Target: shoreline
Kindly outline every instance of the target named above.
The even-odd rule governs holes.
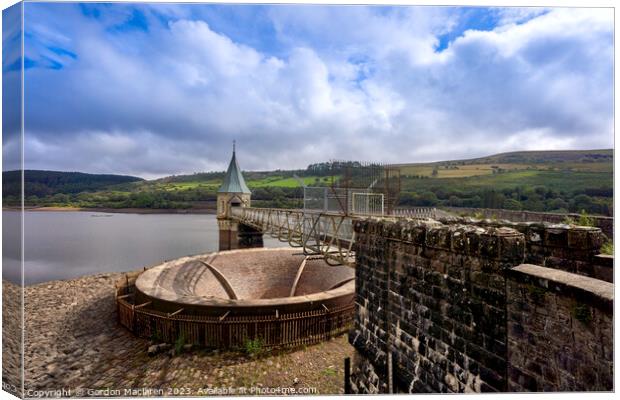
[[[216,215],[216,209],[152,209],[130,208],[93,208],[71,207],[64,207],[45,206],[41,207],[24,207],[23,211],[46,212],[90,212],[113,213],[136,214],[209,214]],[[2,211],[21,211],[22,209],[18,207],[3,207]]]
[[[344,374],[342,359],[353,356],[353,347],[349,345],[346,335],[306,347],[265,352],[259,358],[242,351],[222,351],[193,346],[185,347],[181,351],[149,354],[149,346],[159,343],[137,337],[119,324],[115,299],[115,282],[122,277],[122,273],[103,273],[62,281],[51,281],[40,285],[21,288],[3,279],[3,380],[17,388],[21,386],[22,367],[26,378],[25,391],[52,391],[64,388],[69,391],[64,397],[100,397],[98,393],[117,391],[122,394],[133,388],[151,388],[171,397],[186,394],[203,397],[217,392],[205,390],[232,387],[256,387],[275,388],[296,386],[316,388],[318,394],[342,394]],[[28,332],[22,345],[20,338],[21,327],[19,323],[22,307],[26,316],[23,329]],[[147,390],[132,395],[151,397],[159,392]],[[185,392],[174,392],[170,388],[184,388]],[[21,292],[28,301],[21,303]]]

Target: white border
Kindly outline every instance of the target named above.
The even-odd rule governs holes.
[[[367,1],[360,0],[356,1],[348,0],[316,0],[312,1],[284,0],[270,2],[254,0],[205,1],[195,0],[186,0],[181,3],[260,4],[268,3],[275,4],[348,4],[417,5],[440,6],[471,6],[524,7],[609,7],[614,8],[614,22],[616,12],[615,8],[616,2],[612,0],[593,0],[589,1],[563,0],[540,2],[529,0],[520,2],[501,0],[471,0],[467,1],[459,0],[443,1],[427,0],[423,1],[417,0],[395,0],[387,1],[383,0]],[[564,399],[579,399],[585,394],[581,393],[550,393],[548,394],[501,394],[501,398],[514,399],[523,399],[534,396],[544,396],[548,398],[560,396]],[[615,100],[617,86],[615,78],[618,65],[614,64],[614,140],[616,136],[618,122],[615,118],[617,104]],[[617,372],[618,364],[618,351],[614,351],[614,365],[614,388],[620,387],[620,380]],[[172,3],[173,1],[152,0],[148,1],[142,0],[128,1],[112,0],[106,2],[133,3]],[[23,89],[23,56],[22,58],[22,171],[24,162],[23,143],[23,130],[24,126],[23,115],[24,94]],[[586,397],[594,399],[609,398],[614,394],[602,393],[587,393]],[[614,208],[618,211],[620,201],[616,195],[616,188],[618,181],[614,173]],[[15,0],[9,0],[0,6],[3,10],[19,2]],[[620,162],[615,155],[615,144],[614,146],[614,172],[620,167]],[[0,394],[0,399],[13,399],[13,397],[3,390]],[[494,395],[469,395],[468,398],[489,398]],[[614,37],[614,63],[615,61],[615,44],[618,38],[618,32],[615,28]],[[617,333],[619,324],[616,318],[614,325],[615,332]],[[22,216],[22,245],[24,239],[23,222],[23,213]],[[618,238],[618,231],[614,225],[614,237]],[[22,246],[22,285],[23,285],[23,250]],[[83,0],[80,2],[103,2],[95,0]],[[333,396],[314,396],[311,398],[327,398]],[[50,0],[49,2],[77,2],[75,1],[60,1]],[[618,335],[614,334],[614,348],[616,349],[615,343]],[[616,282],[620,275],[616,273],[614,277]],[[414,398],[413,394],[401,398]],[[44,2],[35,0],[26,0],[30,2]],[[22,53],[23,51],[23,28],[22,30]],[[22,289],[22,305],[24,300],[24,293]],[[2,21],[0,17],[0,32],[2,28]],[[2,248],[0,232],[0,253]],[[22,327],[24,320],[24,313],[22,313]],[[23,7],[22,9],[22,28],[23,26]],[[2,160],[2,155],[0,151],[0,164]],[[24,355],[22,351],[22,366]],[[2,82],[0,73],[0,87]],[[2,101],[0,96],[0,110]],[[22,368],[22,379],[24,373]],[[0,115],[0,125],[2,120]],[[2,219],[0,215],[0,224]]]

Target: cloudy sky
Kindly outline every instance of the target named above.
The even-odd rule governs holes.
[[[336,159],[394,162],[416,162],[474,157],[515,150],[612,148],[613,144],[613,13],[612,9],[582,9],[307,6],[68,4],[25,4],[25,136],[26,168],[131,174],[149,178],[225,168],[230,156],[231,141],[236,138],[241,167],[253,170],[303,168],[310,163]],[[16,141],[4,140],[5,153]],[[5,59],[4,76],[12,70]]]

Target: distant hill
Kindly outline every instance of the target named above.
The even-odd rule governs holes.
[[[601,150],[586,150],[564,151],[525,151],[502,153],[490,156],[469,160],[472,163],[532,163],[536,164],[545,163],[582,163],[605,162],[613,162],[613,149],[603,149]]]
[[[503,153],[479,158],[421,163],[399,164],[401,174],[406,177],[461,178],[519,171],[560,171],[613,173],[613,149],[600,150],[552,151],[526,151]]]
[[[130,176],[107,174],[92,174],[77,172],[69,172],[34,170],[25,170],[24,174],[25,192],[29,195],[33,195],[39,197],[50,196],[58,193],[69,194],[97,191],[116,185],[142,181],[144,180],[138,177]],[[5,171],[3,174],[3,196],[20,196],[21,187],[21,171]]]
[[[498,208],[514,210],[565,212],[583,212],[602,215],[613,215],[613,149],[599,150],[557,151],[525,151],[505,153],[471,159],[421,163],[400,164],[401,190],[398,207],[430,206],[443,207]],[[26,206],[67,206],[87,208],[196,209],[213,209],[224,171],[172,176],[148,181],[136,177],[115,175],[99,175],[46,171],[26,171]],[[319,163],[302,170],[243,171],[244,176],[252,194],[252,204],[257,207],[300,207],[303,203],[302,183],[308,186],[325,186],[330,184],[332,172],[338,179],[339,171],[333,171],[330,163]],[[19,171],[4,172],[3,204],[14,205],[19,204]],[[355,160],[344,164],[356,165]]]
[[[521,151],[502,153],[478,158],[418,163],[403,163],[395,165],[402,168],[402,172],[405,176],[411,171],[415,173],[422,171],[430,173],[434,166],[459,165],[475,166],[482,165],[489,165],[479,170],[491,170],[491,165],[498,164],[512,164],[508,167],[523,169],[536,165],[536,169],[559,169],[576,167],[580,170],[591,168],[586,164],[599,163],[613,165],[613,149],[598,149],[596,150],[570,150],[548,151]],[[320,163],[311,165],[305,170],[244,171],[244,175],[248,181],[275,180],[268,178],[279,177],[283,179],[290,179],[294,175],[312,177],[329,175],[329,173],[321,171],[319,167],[329,168],[330,163]],[[187,175],[175,175],[148,182],[164,184],[198,182],[215,184],[224,177],[224,171],[204,172]],[[265,186],[261,182],[260,186]]]
[[[423,163],[403,163],[398,165],[403,167],[414,166],[427,166],[447,164],[446,163],[467,165],[472,164],[492,164],[496,163],[517,164],[544,164],[567,163],[613,162],[613,149],[596,149],[594,150],[569,150],[547,151],[521,151],[501,153],[483,157],[469,159],[451,160]]]

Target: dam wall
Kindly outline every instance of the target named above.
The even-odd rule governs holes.
[[[481,215],[485,218],[503,220],[507,220],[515,222],[532,222],[530,221],[553,223],[555,224],[562,223],[568,218],[578,221],[581,214],[573,213],[567,213],[569,214],[559,213],[528,211],[499,209],[476,208],[456,207],[442,207],[447,211],[459,215]],[[599,228],[609,239],[613,239],[614,217],[591,215],[587,216],[592,220],[595,226]]]
[[[589,227],[573,226],[543,222],[518,222],[491,220],[481,220],[459,217],[461,218],[443,218],[438,220],[446,225],[466,225],[484,228],[511,228],[523,234],[525,242],[524,258],[523,262],[565,271],[612,282],[613,278],[613,256],[609,256],[600,254],[600,249],[606,239],[599,228]]]
[[[594,259],[603,239],[600,229],[560,228],[543,225],[507,227],[453,220],[449,223],[409,221],[367,220],[355,221],[356,243],[356,313],[349,340],[356,350],[348,384],[352,393],[486,392],[566,390],[613,390],[612,324],[613,284],[586,274],[593,268],[579,268],[579,274],[556,268],[565,264],[550,262],[553,257],[567,261],[578,255],[584,256],[574,261],[586,263]],[[527,263],[536,260],[545,266]]]

